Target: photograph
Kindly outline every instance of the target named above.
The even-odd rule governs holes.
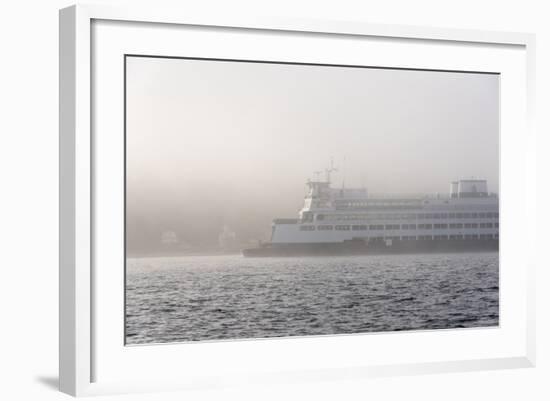
[[[380,66],[327,64],[257,60],[126,55],[124,59],[125,323],[125,345],[359,334],[403,331],[464,329],[499,327],[500,74],[487,72],[411,69]]]

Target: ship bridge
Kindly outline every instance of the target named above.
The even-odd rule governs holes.
[[[316,220],[318,216],[322,216],[322,212],[337,210],[339,205],[346,202],[353,202],[364,201],[369,197],[366,188],[346,188],[342,187],[341,189],[331,188],[331,184],[330,177],[332,172],[337,170],[331,166],[331,168],[325,170],[325,180],[307,181],[308,191],[304,200],[304,205],[299,213],[299,217],[302,222],[310,222]]]

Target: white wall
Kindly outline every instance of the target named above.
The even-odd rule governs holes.
[[[3,273],[0,277],[0,382],[0,399],[50,400],[67,398],[54,390],[57,373],[57,184],[57,9],[69,5],[71,1],[51,0],[3,1],[0,6],[0,41],[2,54],[0,65],[0,245],[0,265]],[[323,2],[313,0],[205,1],[195,8],[204,9],[214,8],[229,13],[243,13],[352,20],[358,19],[373,22],[534,32],[538,34],[538,87],[539,171],[550,170],[548,153],[550,127],[548,122],[550,54],[550,29],[544,1],[462,0],[458,1],[416,0],[359,1],[335,0]],[[548,380],[550,376],[549,325],[549,270],[546,262],[538,270],[538,368],[531,369],[431,376],[373,379],[357,383],[330,382],[283,388],[259,388],[199,393],[128,396],[131,400],[187,399],[229,400],[284,399],[340,400],[377,399],[467,400],[480,399],[515,400],[520,399],[550,399]],[[544,201],[550,193],[540,185],[539,234],[548,223],[548,208]],[[171,3],[188,4],[190,14],[195,9],[190,1],[158,1],[152,2],[159,7]],[[124,4],[132,1],[114,0],[101,3]],[[548,181],[548,176],[541,174],[538,182]],[[541,236],[538,241],[542,250],[546,241]],[[541,263],[545,255],[540,250]]]

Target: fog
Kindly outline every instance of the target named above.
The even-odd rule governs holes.
[[[306,181],[328,166],[332,157],[338,172],[333,175],[333,187],[367,187],[370,193],[447,193],[450,181],[462,178],[486,178],[491,192],[498,192],[499,168],[499,77],[495,75],[442,72],[311,66],[128,57],[127,62],[127,87],[126,176],[127,250],[130,255],[168,253],[176,251],[209,252],[218,249],[218,236],[224,225],[234,232],[240,245],[269,237],[271,220],[278,217],[296,217],[302,205]]]

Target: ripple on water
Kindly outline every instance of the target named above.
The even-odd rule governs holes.
[[[496,326],[499,322],[498,253],[476,253],[472,254],[420,255],[387,255],[317,258],[274,258],[250,259],[239,256],[196,256],[172,258],[127,259],[126,311],[127,344],[131,344],[331,334],[429,329]]]

